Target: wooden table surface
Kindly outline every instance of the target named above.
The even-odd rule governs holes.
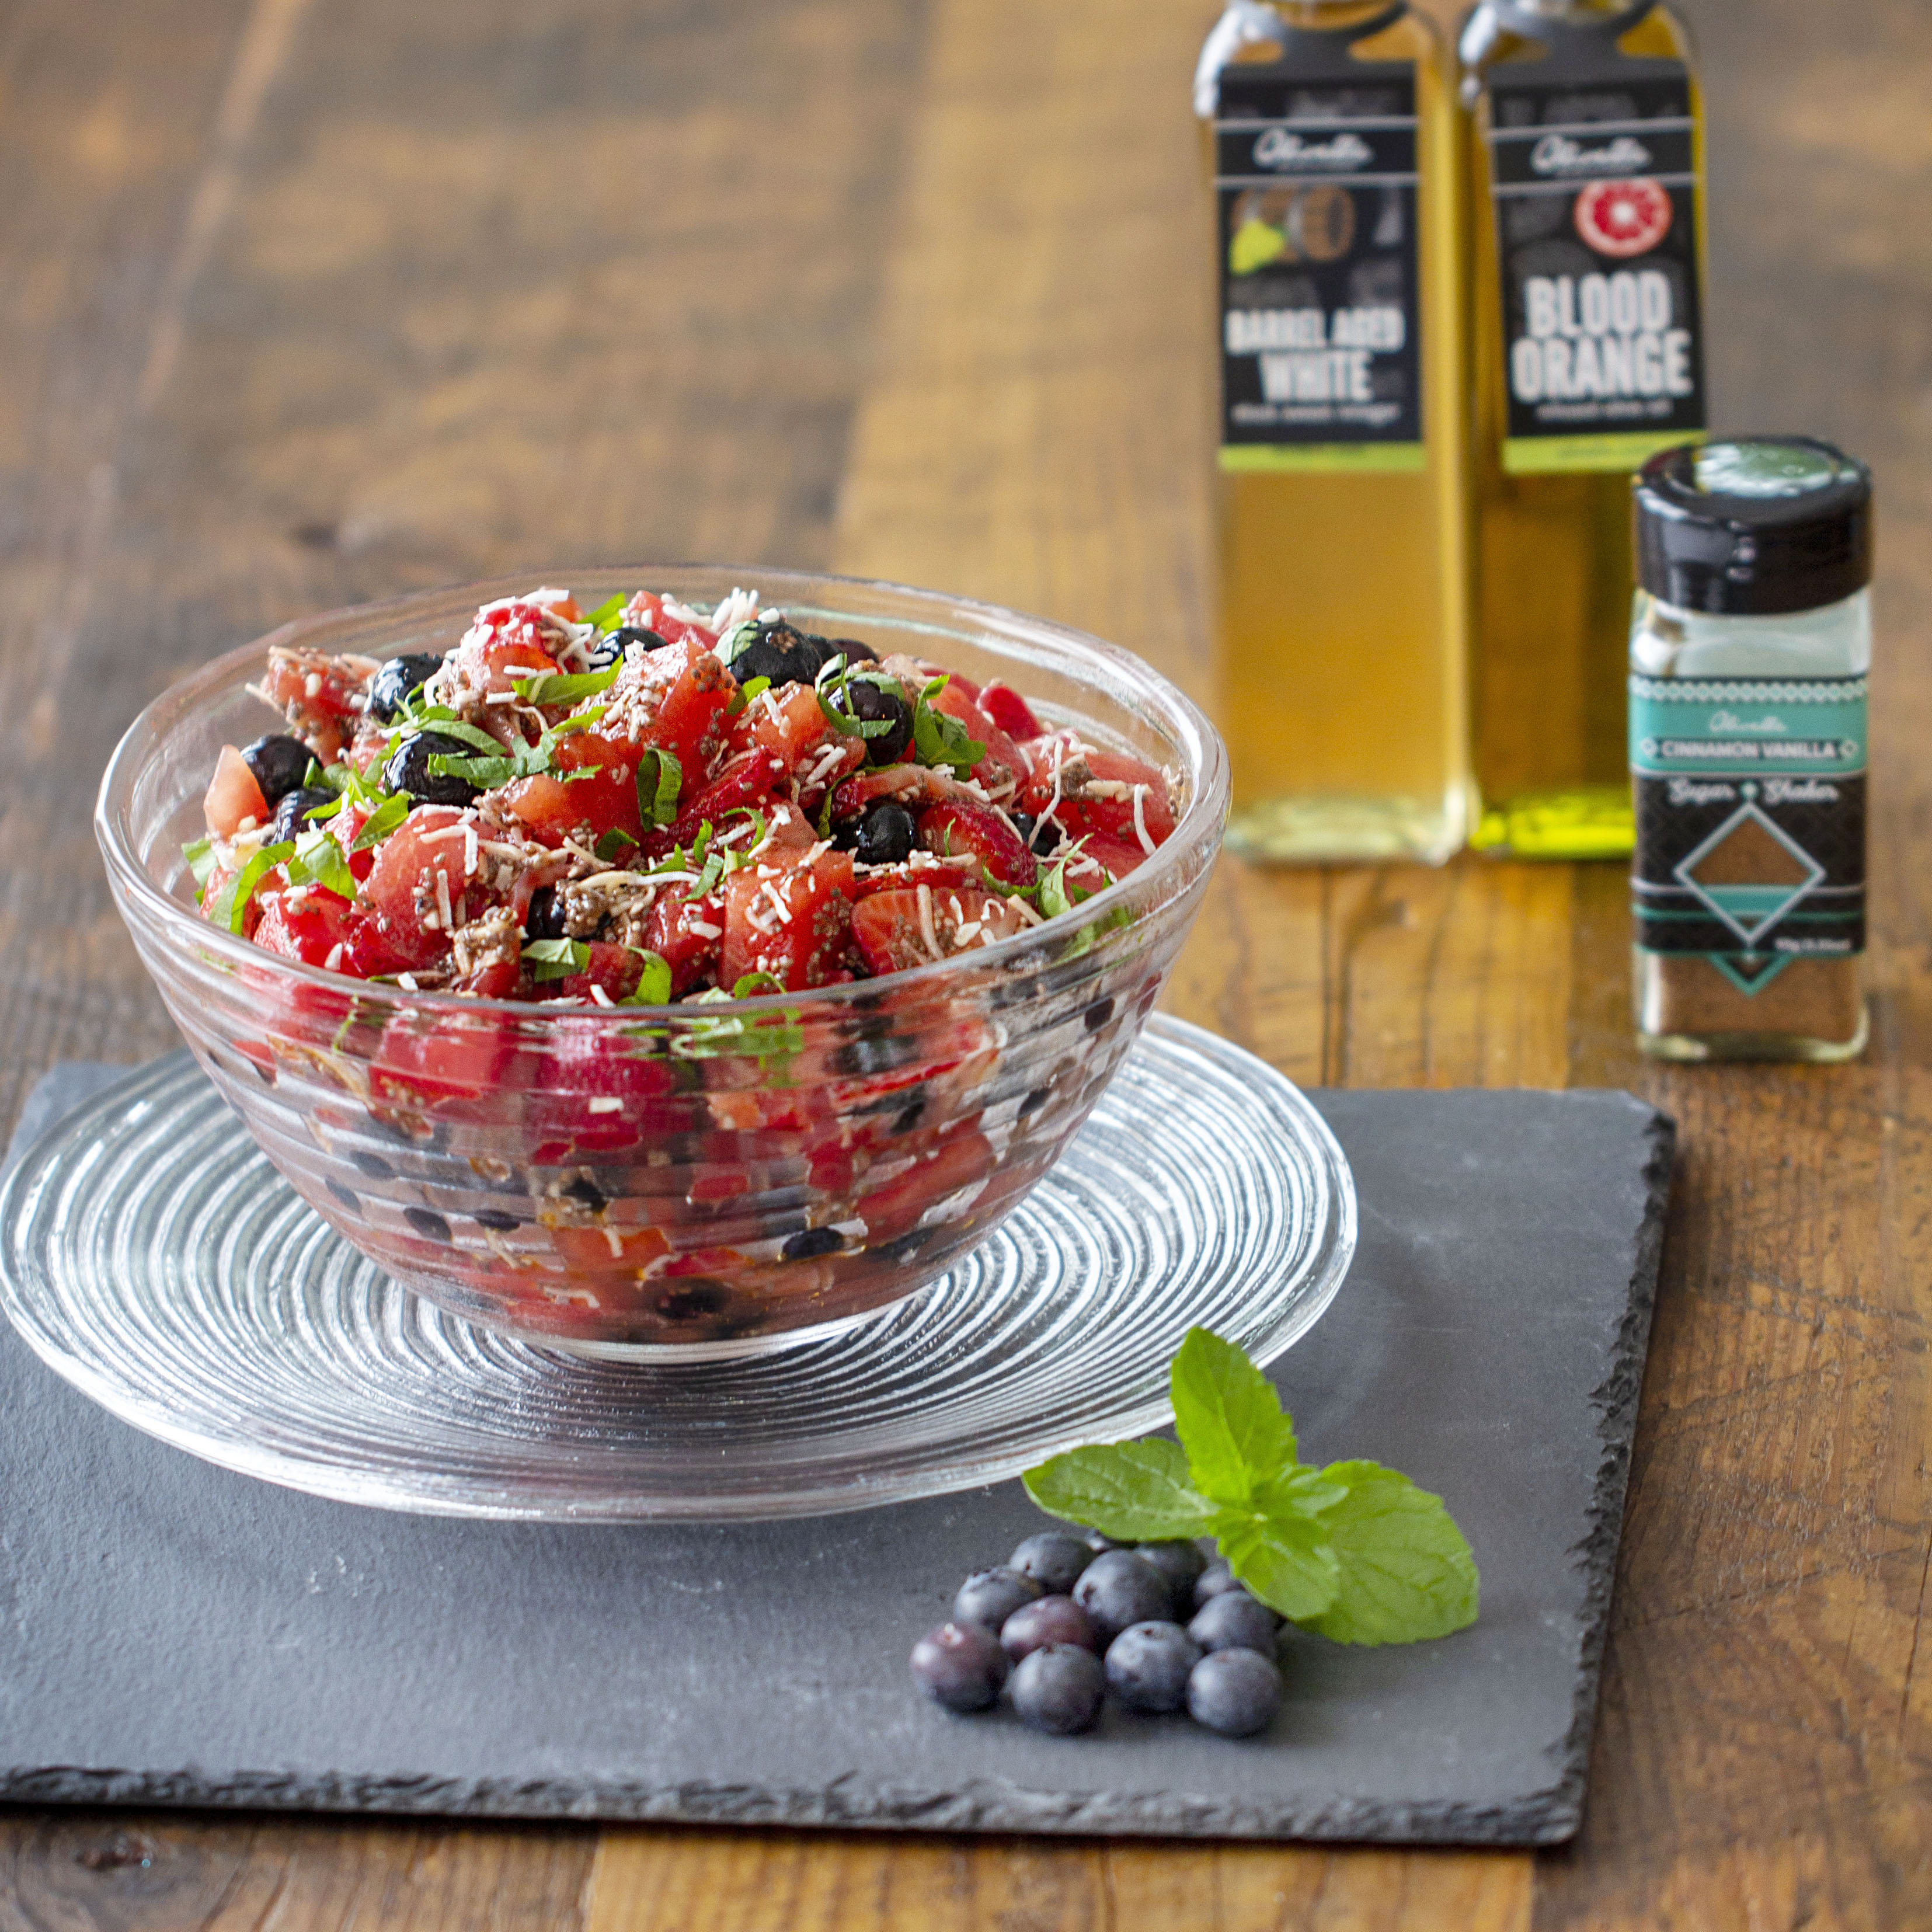
[[[58,1058],[146,1058],[171,1035],[111,908],[88,824],[95,777],[128,718],[184,668],[296,614],[416,586],[581,562],[704,556],[878,573],[1030,607],[1115,637],[1199,688],[1205,656],[1208,334],[1187,81],[1209,0],[0,0],[0,1112]],[[1226,860],[1168,1001],[1310,1082],[1629,1086],[1677,1116],[1683,1154],[1636,1448],[1586,1827],[1574,1847],[1542,1856],[393,1822],[0,1810],[0,1928],[698,1927],[736,1932],[1134,1928],[1862,1928],[1932,1923],[1932,1671],[1915,1669],[1932,1550],[1932,688],[1927,644],[1932,593],[1932,14],[1922,0],[1688,0],[1706,50],[1713,133],[1712,338],[1718,422],[1833,435],[1874,461],[1881,497],[1871,1052],[1846,1070],[1661,1070],[1631,1051],[1624,884],[1616,868],[1494,865],[1264,874]]]

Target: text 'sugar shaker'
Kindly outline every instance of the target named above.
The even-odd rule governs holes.
[[[1640,581],[1629,643],[1630,745],[1637,834],[1633,874],[1636,1014],[1640,1045],[1671,1058],[1843,1060],[1862,1049],[1868,1026],[1859,977],[1866,916],[1867,678],[1870,662],[1871,483],[1865,466],[1824,442],[1790,437],[1742,439],[1665,452],[1644,466],[1634,492]]]
[[[1453,95],[1433,28],[1398,0],[1268,4],[1236,0],[1209,34],[1196,74],[1195,106],[1211,128],[1222,401],[1219,454],[1220,722],[1231,747],[1236,796],[1229,843],[1256,856],[1287,860],[1402,856],[1444,860],[1466,837],[1468,808],[1465,568]]]
[[[1472,344],[1476,418],[1472,460],[1475,536],[1472,640],[1476,776],[1485,809],[1472,842],[1486,850],[1550,857],[1612,856],[1630,849],[1622,663],[1633,574],[1628,479],[1648,455],[1700,434],[1706,424],[1702,350],[1702,148],[1700,98],[1685,31],[1664,6],[1576,0],[1483,0],[1460,42],[1470,128]]]

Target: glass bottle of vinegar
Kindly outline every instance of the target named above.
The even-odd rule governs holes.
[[[1652,453],[1699,437],[1706,426],[1702,344],[1702,107],[1686,29],[1654,0],[1480,0],[1462,34],[1472,366],[1474,523],[1472,640],[1474,763],[1484,808],[1472,842],[1483,850],[1536,858],[1613,857],[1631,849],[1623,662],[1634,578],[1630,477]]]
[[[1214,186],[1222,406],[1218,455],[1220,713],[1232,754],[1235,797],[1228,843],[1253,856],[1292,861],[1412,857],[1439,863],[1462,845],[1468,826],[1466,528],[1454,86],[1434,28],[1398,0],[1234,0],[1204,44],[1194,87]]]

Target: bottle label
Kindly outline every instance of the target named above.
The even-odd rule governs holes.
[[[1491,79],[1490,153],[1508,407],[1502,466],[1511,473],[1633,470],[1654,452],[1698,436],[1706,427],[1693,121],[1689,80],[1680,63],[1645,60],[1643,77],[1609,72],[1597,83]]]
[[[1372,83],[1322,84],[1286,78],[1275,68],[1223,73],[1215,139],[1223,405],[1220,466],[1225,470],[1422,469],[1424,461],[1420,404],[1422,319],[1419,296],[1416,100],[1413,71],[1388,73]]]
[[[1755,993],[1796,958],[1850,956],[1864,946],[1867,681],[1863,678],[1660,680],[1633,674],[1629,682],[1630,752],[1636,823],[1632,889],[1636,944],[1646,952],[1706,956],[1742,992]]]

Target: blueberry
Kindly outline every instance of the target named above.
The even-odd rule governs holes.
[[[968,1576],[955,1598],[952,1613],[956,1622],[980,1624],[997,1632],[1016,1609],[1041,1597],[1044,1593],[1038,1582],[1012,1569],[1000,1567],[979,1571]]]
[[[1101,1642],[1089,1616],[1070,1596],[1054,1594],[1019,1606],[1000,1628],[1000,1638],[1004,1648],[1016,1661],[1048,1645],[1072,1645],[1098,1652]]]
[[[1181,1709],[1187,1700],[1190,1672],[1202,1658],[1202,1652],[1178,1624],[1167,1621],[1149,1621],[1133,1624],[1120,1634],[1106,1649],[1104,1670],[1108,1686],[1126,1708],[1147,1713],[1172,1712]]]
[[[810,636],[781,619],[760,622],[754,634],[740,642],[730,662],[730,668],[740,686],[760,676],[769,679],[773,687],[790,683],[812,683],[832,652],[824,640]]]
[[[1174,1606],[1172,1614],[1184,1618],[1192,1614],[1193,1585],[1206,1566],[1206,1557],[1196,1544],[1187,1540],[1144,1543],[1136,1546],[1136,1553],[1167,1577]]]
[[[369,714],[383,722],[392,721],[412,693],[418,689],[442,664],[442,656],[433,652],[400,655],[386,662],[374,674],[368,691]]]
[[[861,862],[872,866],[903,863],[910,856],[915,839],[915,825],[910,814],[903,806],[889,800],[874,802],[859,826],[854,856]]]
[[[316,829],[305,815],[310,810],[334,803],[334,794],[323,788],[299,786],[282,797],[276,806],[272,838],[277,842],[292,841],[302,833]]]
[[[1046,856],[1057,852],[1064,841],[1064,833],[1056,820],[1048,818],[1037,823],[1028,842],[1035,855]]]
[[[785,1240],[781,1252],[783,1258],[788,1261],[814,1258],[838,1251],[844,1245],[844,1237],[834,1228],[802,1230]]]
[[[416,1232],[425,1238],[446,1244],[452,1240],[451,1230],[445,1217],[432,1210],[412,1206],[406,1206],[401,1210],[404,1218]]]
[[[1100,1660],[1090,1650],[1070,1644],[1054,1644],[1030,1653],[1012,1672],[1012,1697],[1016,1714],[1030,1726],[1055,1736],[1073,1735],[1090,1729],[1100,1717],[1106,1688],[1106,1674]]]
[[[512,1232],[521,1224],[515,1215],[502,1210],[485,1208],[476,1210],[472,1217],[479,1226],[499,1233]]]
[[[1206,1652],[1236,1648],[1250,1650],[1272,1659],[1275,1653],[1280,1618],[1243,1588],[1238,1587],[1216,1594],[1200,1610],[1188,1627],[1188,1634]]]
[[[870,646],[859,640],[848,638],[838,638],[827,640],[830,653],[845,655],[849,664],[878,662],[878,654]]]
[[[978,1624],[947,1622],[928,1632],[914,1646],[910,1664],[914,1679],[933,1700],[953,1711],[969,1712],[985,1708],[994,1702],[1011,1669],[1010,1660],[992,1633]]]
[[[1010,810],[1008,815],[1022,842],[1030,848],[1037,828],[1037,821],[1033,814],[1016,810]]]
[[[1104,1640],[1108,1642],[1132,1624],[1167,1618],[1172,1609],[1170,1587],[1164,1575],[1129,1550],[1112,1550],[1098,1555],[1083,1573],[1072,1592],[1076,1601],[1090,1614]]]
[[[1222,1649],[1204,1655],[1192,1670],[1186,1684],[1186,1708],[1196,1721],[1224,1736],[1246,1736],[1262,1731],[1274,1718],[1281,1701],[1282,1682],[1275,1664],[1251,1649]]]
[[[1093,1002],[1083,1013],[1084,1024],[1089,1032],[1096,1032],[1106,1025],[1112,1016],[1114,1007],[1114,1000],[1109,995]]]
[[[434,731],[424,731],[406,738],[382,770],[383,784],[388,791],[406,793],[418,802],[466,807],[481,795],[481,788],[455,775],[432,775],[429,763],[434,757],[469,758],[477,754],[470,747]]]
[[[262,736],[247,746],[241,754],[269,806],[274,806],[285,796],[302,786],[311,765],[316,762],[309,748],[299,740],[285,734],[272,734]]]
[[[887,722],[892,728],[865,740],[868,763],[874,766],[886,766],[902,760],[914,740],[914,710],[898,688],[864,679],[848,682],[844,693],[848,709],[860,720],[868,722]]]
[[[1091,1562],[1094,1553],[1081,1539],[1064,1533],[1042,1532],[1026,1538],[1016,1549],[1009,1561],[1010,1567],[1034,1579],[1050,1593],[1070,1592],[1079,1576]]]
[[[1203,1608],[1211,1598],[1241,1587],[1226,1559],[1217,1558],[1208,1564],[1196,1580],[1192,1591],[1195,1609]]]
[[[602,1214],[608,1204],[608,1197],[586,1174],[578,1174],[559,1190],[562,1196],[577,1201],[592,1214]]]
[[[526,913],[524,928],[526,936],[532,939],[556,939],[566,937],[563,909],[552,886],[538,886],[532,894]]]

